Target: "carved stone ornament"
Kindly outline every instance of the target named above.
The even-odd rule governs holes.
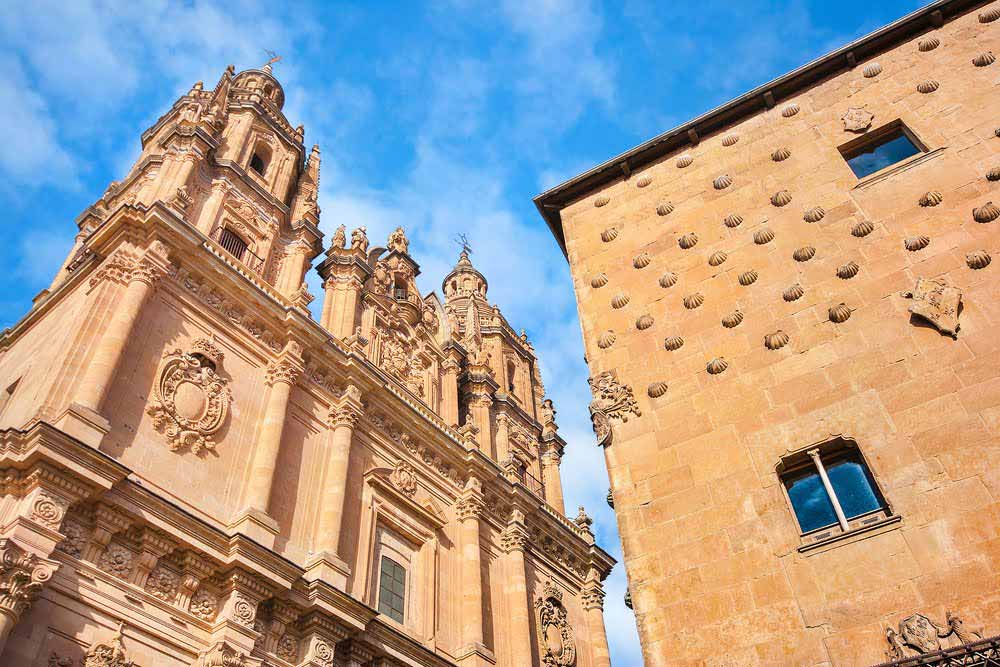
[[[215,444],[211,436],[219,430],[226,418],[231,400],[231,394],[226,381],[217,374],[215,368],[222,358],[222,352],[208,339],[196,339],[190,347],[190,351],[175,350],[165,356],[147,413],[153,417],[154,426],[166,435],[169,450],[176,451],[188,446],[194,454],[206,450],[214,450]]]
[[[97,642],[92,645],[85,654],[81,663],[82,667],[131,667],[135,664],[128,658],[122,641],[123,623],[122,621],[111,639],[106,642]]]
[[[949,644],[968,644],[982,639],[982,632],[965,628],[964,622],[956,615],[949,611],[946,615],[946,625],[939,625],[922,613],[913,614],[899,622],[898,631],[891,627],[886,627],[886,639],[889,645],[886,653],[889,660],[894,661],[942,650],[949,647],[942,643],[942,639],[954,638]]]
[[[962,295],[960,290],[947,284],[943,279],[934,279],[918,278],[916,285],[912,291],[904,292],[902,296],[912,299],[913,303],[909,307],[909,312],[926,320],[942,333],[957,338]]]
[[[599,445],[605,446],[611,444],[612,438],[612,426],[615,421],[627,422],[630,415],[641,416],[641,412],[634,397],[632,387],[619,383],[612,372],[606,371],[601,373],[597,377],[588,379],[593,397],[589,407],[593,426]]]
[[[862,107],[851,107],[841,118],[844,124],[844,131],[858,133],[867,131],[873,123],[874,115],[866,109]]]
[[[550,581],[544,585],[542,596],[535,600],[540,653],[544,667],[571,667],[576,664],[576,646],[574,632],[568,621],[567,612],[562,602],[562,592]]]
[[[414,469],[409,464],[401,460],[396,463],[392,472],[390,473],[389,478],[393,485],[404,494],[411,497],[414,495],[417,489],[417,479]]]
[[[204,667],[245,667],[246,663],[246,656],[242,653],[231,647],[227,644],[220,642],[206,653],[203,660]]]
[[[0,539],[0,608],[17,619],[35,599],[43,586],[52,576],[58,566],[54,563],[25,550],[9,539]]]

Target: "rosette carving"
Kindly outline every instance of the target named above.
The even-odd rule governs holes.
[[[613,373],[606,371],[593,378],[588,379],[593,397],[589,407],[593,426],[599,445],[610,445],[612,440],[612,425],[616,422],[627,422],[630,415],[641,416],[641,412],[634,397],[632,387],[619,383]]]
[[[169,450],[177,451],[188,446],[195,454],[205,450],[214,450],[215,444],[211,436],[220,429],[228,414],[231,396],[226,380],[217,374],[216,367],[223,355],[211,341],[197,338],[192,344],[189,352],[176,350],[166,355],[160,369],[152,400],[146,411],[153,418],[154,426],[166,436]]]
[[[567,612],[562,602],[562,592],[550,581],[544,585],[542,596],[534,601],[537,618],[537,623],[540,653],[542,657],[542,663],[547,667],[571,667],[576,664],[576,656],[577,652],[574,632],[568,621]]]

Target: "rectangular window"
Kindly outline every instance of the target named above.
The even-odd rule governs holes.
[[[406,571],[402,566],[387,556],[381,558],[380,571],[378,611],[400,623],[404,622],[405,587]]]
[[[227,228],[222,228],[219,239],[220,245],[231,254],[242,261],[248,245],[241,237]]]
[[[898,163],[912,156],[925,152],[926,148],[902,122],[897,120],[883,127],[872,131],[840,147],[840,152],[856,176],[860,179]]]
[[[846,441],[838,441],[827,447],[807,451],[807,457],[799,456],[781,477],[803,536],[823,532],[820,537],[827,537],[830,533],[824,529],[837,528],[844,532],[876,522],[889,516],[889,509],[871,473],[857,449],[845,447]]]

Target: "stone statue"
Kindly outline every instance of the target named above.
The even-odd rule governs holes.
[[[351,240],[351,250],[359,250],[362,252],[367,252],[369,244],[366,232],[367,230],[365,226],[362,226],[352,231]]]
[[[396,251],[404,254],[408,254],[408,240],[402,227],[397,227],[388,237],[387,245],[390,251]]]
[[[346,229],[344,224],[338,226],[334,233],[331,244],[331,248],[343,249],[346,245]]]

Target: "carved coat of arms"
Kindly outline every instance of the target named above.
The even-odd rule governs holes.
[[[959,313],[961,305],[962,293],[957,288],[950,286],[942,279],[934,279],[918,278],[916,285],[912,291],[902,293],[904,297],[912,299],[913,303],[909,307],[909,312],[922,318],[930,323],[942,333],[956,338],[959,327]]]
[[[562,603],[562,592],[551,583],[547,582],[543,590],[543,595],[535,601],[540,652],[544,667],[571,667],[576,664],[576,648],[574,632],[568,621],[566,610]]]
[[[860,133],[868,130],[872,124],[874,119],[874,115],[866,109],[862,107],[851,107],[841,118],[844,124],[844,130],[848,132]]]
[[[949,611],[946,615],[947,625],[939,625],[922,613],[915,613],[900,621],[898,625],[898,632],[892,627],[886,627],[886,639],[889,645],[886,656],[892,661],[938,651],[948,647],[941,641],[950,639],[951,646],[956,641],[961,644],[968,644],[982,639],[982,632],[966,628],[961,618]]]
[[[212,342],[205,339],[197,339],[192,343],[190,351],[175,350],[165,356],[147,413],[153,417],[154,426],[165,434],[169,449],[173,452],[188,446],[194,454],[204,450],[213,450],[215,445],[211,437],[222,425],[227,415],[231,396],[226,380],[217,374],[216,369],[224,354]]]

